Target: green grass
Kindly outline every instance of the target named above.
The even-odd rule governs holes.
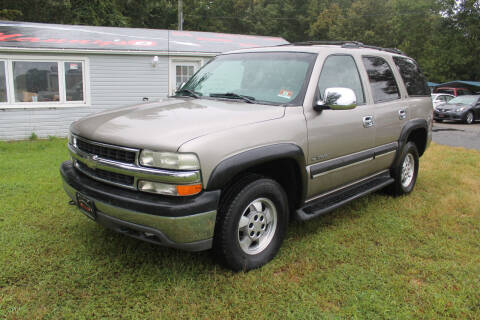
[[[276,259],[261,269],[236,275],[213,262],[209,252],[191,253],[151,245],[114,233],[92,222],[67,203],[68,199],[62,188],[58,170],[60,163],[68,157],[63,138],[9,143],[0,142],[0,318],[15,319],[48,318],[100,318],[104,317],[181,319],[251,319],[276,318],[307,319],[330,318],[427,318],[480,318],[480,153],[463,149],[433,145],[421,160],[421,169],[416,188],[410,196],[394,198],[378,193],[356,201],[347,206],[306,224],[291,223],[286,240]]]

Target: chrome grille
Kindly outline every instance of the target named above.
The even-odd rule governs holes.
[[[75,160],[75,167],[80,171],[88,176],[111,183],[131,187],[134,185],[134,177],[113,172],[99,169],[93,169],[89,167],[81,162]]]
[[[68,148],[73,161],[75,169],[95,180],[121,187],[133,190],[137,190],[137,180],[142,179],[150,181],[172,184],[191,184],[201,182],[200,170],[184,171],[178,171],[143,167],[138,164],[139,149],[108,144],[94,141],[72,134],[69,140]]]
[[[123,150],[98,144],[88,142],[82,139],[77,139],[76,144],[77,148],[81,150],[90,154],[96,155],[102,158],[126,163],[135,163],[136,153],[132,151]]]

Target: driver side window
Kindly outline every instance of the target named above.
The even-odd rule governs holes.
[[[327,88],[340,87],[352,89],[355,92],[357,100],[357,105],[365,104],[365,97],[359,73],[355,62],[352,56],[346,55],[332,55],[327,57],[323,65],[318,84],[318,87],[320,99],[324,100],[324,93]]]

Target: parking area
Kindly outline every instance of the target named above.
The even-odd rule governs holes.
[[[433,128],[433,141],[440,144],[451,146],[464,147],[470,149],[475,149],[480,150],[480,122],[476,121],[473,125],[469,125],[461,123],[449,122],[445,122],[441,123],[435,122]]]

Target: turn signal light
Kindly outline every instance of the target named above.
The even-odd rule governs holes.
[[[175,185],[156,182],[144,180],[139,180],[138,184],[138,188],[140,191],[159,194],[175,196],[188,196],[197,194],[202,191],[202,184],[186,185]]]
[[[202,189],[202,185],[201,184],[197,184],[193,185],[176,185],[177,193],[179,196],[183,196],[194,195],[200,193]]]

